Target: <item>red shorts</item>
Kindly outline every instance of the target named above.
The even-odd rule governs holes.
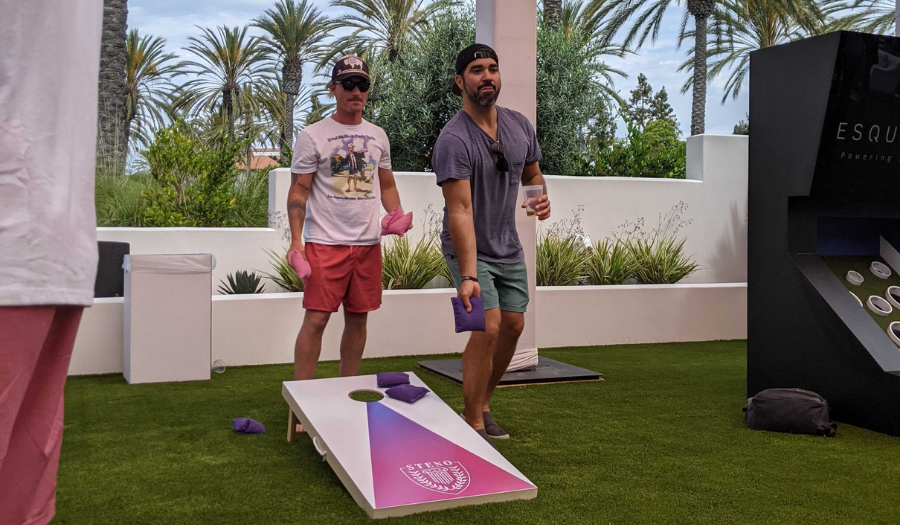
[[[33,307],[0,307],[0,414],[0,524],[47,523],[54,517],[57,474],[63,431],[63,394],[71,355],[83,308],[79,306],[37,306]]]
[[[336,312],[342,303],[346,312],[364,313],[376,310],[381,306],[382,292],[382,261],[380,245],[362,246],[330,245],[306,243],[305,253],[312,272],[304,287],[303,307],[308,310]]]

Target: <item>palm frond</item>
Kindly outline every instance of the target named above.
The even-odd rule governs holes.
[[[148,144],[154,130],[166,124],[166,108],[169,101],[168,95],[177,89],[172,79],[184,70],[184,62],[176,61],[177,55],[165,52],[166,39],[150,35],[140,35],[137,29],[131,29],[126,36],[126,85],[125,96],[126,118],[126,133],[131,149]]]
[[[332,0],[331,6],[345,9],[350,12],[338,18],[334,23],[352,30],[350,34],[335,40],[318,65],[324,66],[339,56],[346,54],[358,54],[366,53],[374,57],[384,57],[391,61],[397,60],[408,46],[415,44],[428,27],[431,20],[441,11],[461,4],[460,0],[437,0],[427,3],[423,0]]]

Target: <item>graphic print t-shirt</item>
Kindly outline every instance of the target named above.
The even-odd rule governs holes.
[[[364,120],[359,125],[351,126],[341,124],[329,117],[305,128],[298,136],[294,147],[291,168],[293,174],[315,173],[308,198],[303,241],[331,245],[373,245],[380,243],[380,223],[381,193],[378,169],[391,169],[389,142],[384,130]]]

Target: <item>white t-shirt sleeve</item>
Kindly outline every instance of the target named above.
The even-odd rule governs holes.
[[[318,152],[312,137],[305,130],[298,135],[293,151],[291,166],[291,173],[303,174],[314,173],[318,171]]]
[[[382,129],[382,138],[384,146],[382,149],[382,153],[378,163],[378,169],[392,169],[390,149],[390,143],[386,134]]]

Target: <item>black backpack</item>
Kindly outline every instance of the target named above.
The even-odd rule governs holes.
[[[746,421],[751,429],[800,434],[807,434],[832,437],[836,434],[837,425],[830,422],[830,411],[827,401],[819,395],[811,391],[794,388],[776,388],[765,390],[750,398],[744,411]]]

